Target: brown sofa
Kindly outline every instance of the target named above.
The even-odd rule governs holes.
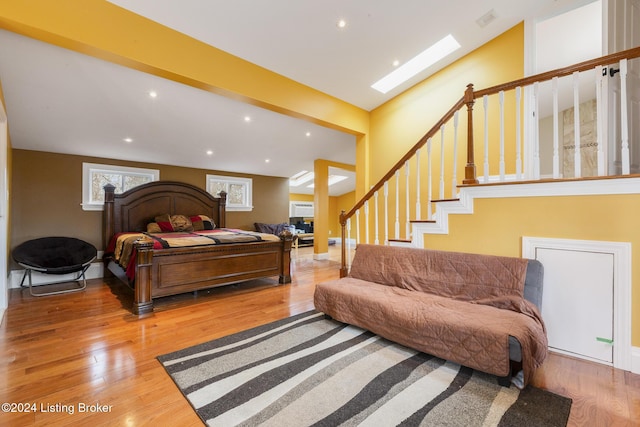
[[[432,355],[501,377],[501,384],[509,385],[512,375],[518,374],[516,383],[520,388],[527,384],[536,368],[542,364],[547,354],[546,332],[539,311],[542,294],[542,266],[537,260],[375,245],[358,245],[348,277],[318,284],[315,291],[314,300],[316,309],[337,320],[367,329],[385,338]]]

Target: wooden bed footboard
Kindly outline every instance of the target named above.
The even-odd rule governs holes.
[[[282,284],[291,283],[290,269],[292,238],[291,232],[280,236],[281,242],[256,243],[223,245],[212,247],[164,249],[154,252],[152,240],[141,240],[136,243],[137,256],[136,261],[133,312],[140,315],[153,311],[153,298],[172,295],[242,282],[253,279],[278,276],[278,282]]]
[[[172,295],[236,283],[254,279],[278,276],[279,284],[291,283],[290,263],[293,235],[288,231],[281,233],[279,241],[271,241],[174,248],[154,250],[152,239],[141,239],[135,244],[137,253],[135,269],[133,313],[141,315],[153,311],[153,298]],[[122,194],[115,194],[115,188],[109,185],[105,186],[105,206],[103,222],[103,232],[105,248],[115,234],[123,232],[143,232],[156,216],[167,214],[208,215],[218,227],[226,227],[226,193],[217,199],[203,190],[186,183],[158,181],[142,185]]]

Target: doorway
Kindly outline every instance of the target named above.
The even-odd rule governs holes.
[[[563,239],[523,237],[522,242],[522,257],[541,260],[544,267],[544,282],[542,312],[549,336],[549,347],[559,352],[626,370],[631,370],[631,243]]]

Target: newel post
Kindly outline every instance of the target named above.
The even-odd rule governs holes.
[[[473,84],[468,84],[464,96],[464,102],[467,106],[468,121],[467,144],[467,163],[465,167],[465,179],[463,180],[463,184],[478,184],[479,182],[476,177],[476,170],[474,158],[473,122],[473,106],[475,102]]]
[[[346,250],[346,238],[347,240],[346,231],[346,223],[345,212],[343,209],[340,214],[341,236],[341,262],[340,277],[346,277],[348,274],[346,259],[347,255]]]

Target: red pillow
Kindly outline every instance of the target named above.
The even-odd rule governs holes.
[[[196,215],[190,217],[193,227],[194,231],[207,230],[212,230],[215,228],[215,224],[213,222],[208,216],[202,215]]]

